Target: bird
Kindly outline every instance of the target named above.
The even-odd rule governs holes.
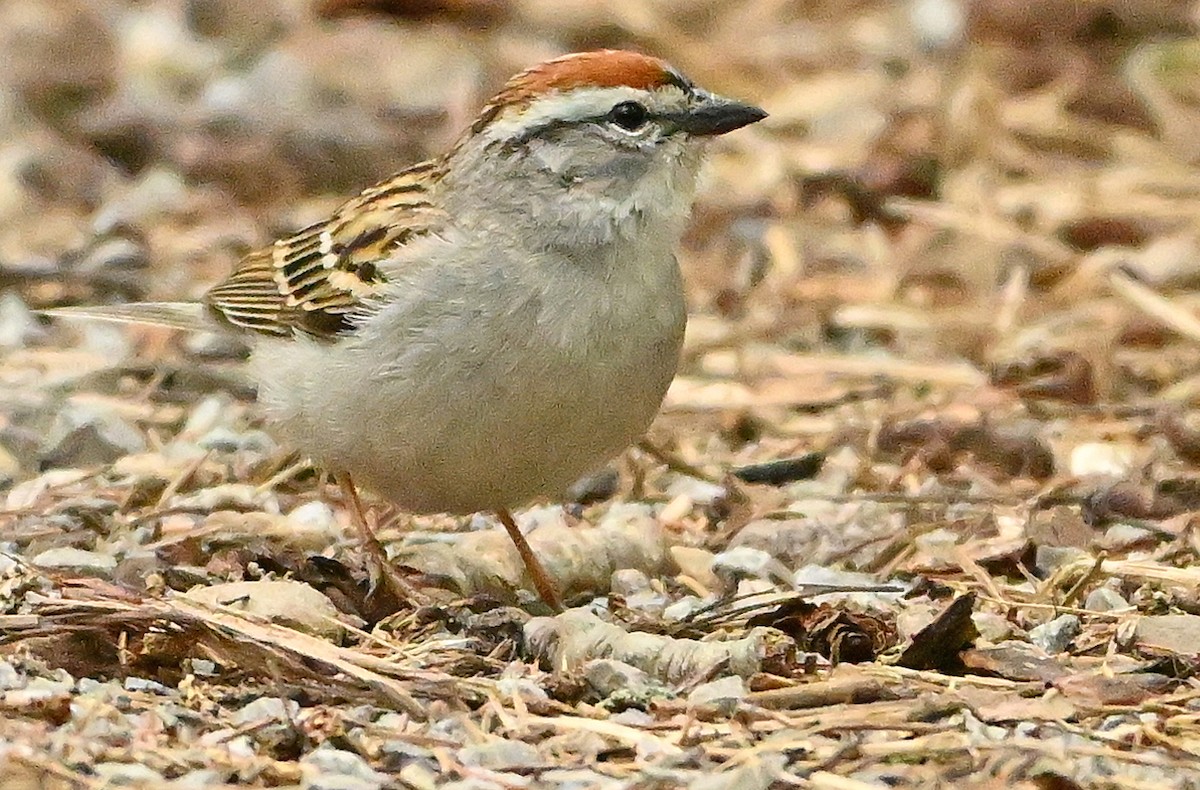
[[[567,54],[532,66],[510,78],[448,150],[363,190],[323,219],[251,253],[198,301],[59,307],[51,315],[161,325],[186,330],[234,332],[250,340],[249,366],[268,429],[331,474],[348,496],[363,540],[382,557],[357,495],[359,486],[413,513],[494,513],[513,539],[536,591],[551,608],[562,609],[560,594],[516,525],[511,510],[539,497],[553,497],[636,441],[650,425],[677,370],[686,320],[684,289],[676,251],[690,212],[707,140],[765,119],[764,109],[705,90],[659,57],[623,49]]]

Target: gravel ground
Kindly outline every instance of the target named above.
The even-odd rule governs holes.
[[[1200,788],[1200,472],[1200,146],[1200,15],[1193,3],[1136,0],[779,2],[775,0],[9,0],[0,14],[0,788],[737,788]],[[540,502],[517,515],[571,608],[556,616],[538,602],[504,533],[490,518],[415,517],[368,499],[379,538],[422,601],[392,601],[372,590],[346,504],[326,476],[271,437],[240,366],[247,350],[237,338],[140,327],[53,324],[35,311],[52,306],[196,297],[252,248],[319,218],[356,190],[446,146],[509,73],[554,54],[608,45],[661,54],[704,85],[765,106],[769,120],[717,142],[681,255],[692,313],[681,372],[645,441],[562,496],[567,506]]]

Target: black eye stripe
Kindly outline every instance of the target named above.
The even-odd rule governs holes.
[[[631,128],[622,126],[626,131],[635,131],[642,128],[648,123],[662,117],[651,113],[644,105],[634,100],[620,103],[602,115],[569,119],[558,118],[548,119],[544,122],[532,125],[507,139],[493,141],[490,145],[511,152],[525,145],[530,139],[551,135],[557,130],[574,128],[587,124],[615,124],[620,125],[614,117],[614,112],[624,105],[634,105],[645,114],[640,123]]]

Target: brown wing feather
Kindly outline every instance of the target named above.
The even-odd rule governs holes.
[[[424,162],[368,189],[341,206],[333,215],[244,258],[232,274],[205,294],[209,308],[231,324],[252,331],[285,338],[299,331],[319,337],[331,337],[353,329],[353,317],[368,308],[370,297],[380,292],[387,282],[378,264],[414,239],[432,232],[443,220],[443,215],[429,200],[429,185],[439,179],[440,162]]]

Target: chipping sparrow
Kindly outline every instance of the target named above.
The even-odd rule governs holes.
[[[467,513],[496,510],[514,538],[541,595],[557,607],[555,591],[506,510],[540,495],[558,495],[578,477],[619,452],[648,428],[675,373],[685,322],[684,294],[674,252],[690,208],[704,139],[757,122],[766,112],[701,90],[662,60],[630,52],[607,50],[566,55],[513,76],[451,150],[366,190],[320,222],[249,256],[199,303],[151,303],[59,309],[61,314],[198,329],[240,330],[254,341],[249,365],[274,431],[329,470],[353,493],[348,477],[410,511]]]

